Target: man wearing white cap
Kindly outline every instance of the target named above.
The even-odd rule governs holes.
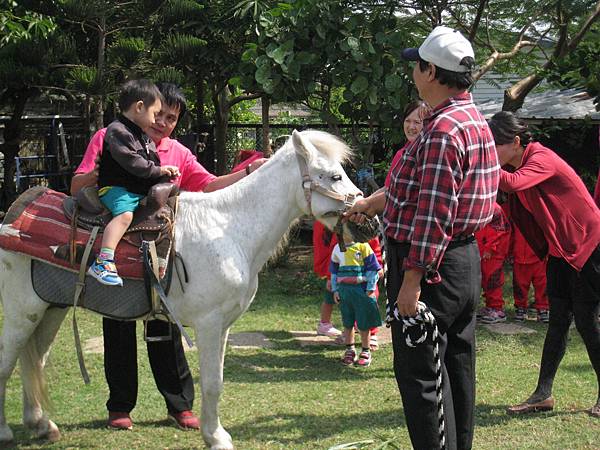
[[[474,420],[475,378],[475,323],[474,310],[480,296],[481,282],[479,253],[473,234],[492,219],[499,178],[499,166],[493,138],[485,120],[475,107],[468,90],[473,82],[474,53],[470,43],[457,31],[441,26],[434,29],[419,48],[404,49],[403,58],[416,62],[412,74],[420,97],[432,107],[430,115],[424,119],[422,132],[406,150],[402,158],[391,169],[391,182],[384,199],[373,196],[357,202],[349,212],[350,220],[361,221],[355,213],[361,212],[370,215],[383,211],[387,246],[388,279],[387,290],[388,297],[387,320],[392,328],[395,374],[402,398],[406,420],[412,444],[415,449],[436,449],[443,441],[446,449],[470,449],[472,445]],[[419,300],[427,305],[435,317],[440,333],[440,353],[443,384],[444,428],[440,430],[436,390],[436,368],[434,362],[434,344],[430,338],[416,347],[408,346],[402,325],[402,317],[417,315]]]

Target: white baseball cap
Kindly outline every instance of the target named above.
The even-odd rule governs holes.
[[[444,69],[454,72],[469,72],[471,68],[460,64],[464,57],[469,57],[474,58],[474,52],[470,42],[458,31],[444,26],[438,26],[430,33],[419,48],[408,48],[403,50],[402,56],[405,60],[414,61],[421,59]]]

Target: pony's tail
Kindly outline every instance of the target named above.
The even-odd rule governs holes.
[[[48,389],[46,379],[44,374],[45,356],[39,354],[37,346],[36,331],[30,337],[25,347],[20,354],[21,375],[23,387],[23,392],[30,404],[39,404],[43,411],[52,411],[52,405],[48,393]]]

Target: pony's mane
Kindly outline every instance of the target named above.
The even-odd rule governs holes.
[[[331,159],[343,164],[351,159],[353,151],[346,143],[336,136],[328,132],[317,130],[306,130],[301,132],[304,138],[310,141],[315,146],[317,150],[327,158]],[[290,148],[291,152],[290,137],[284,146],[277,153],[286,153],[285,149]]]

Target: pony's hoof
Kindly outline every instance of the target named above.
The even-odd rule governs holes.
[[[14,439],[12,431],[7,425],[3,425],[5,426],[0,427],[0,448],[3,448],[13,443]]]
[[[43,419],[39,421],[36,427],[32,428],[32,430],[36,438],[41,439],[47,440],[50,442],[54,442],[58,441],[61,437],[60,431],[56,424],[52,421],[48,419],[45,424]]]
[[[60,430],[57,426],[53,421],[49,420],[48,428],[48,432],[46,437],[48,441],[52,442],[56,442],[60,440],[61,436]]]
[[[214,432],[209,434],[205,439],[211,450],[233,450],[234,448],[231,437],[227,431],[224,428],[220,427]]]

